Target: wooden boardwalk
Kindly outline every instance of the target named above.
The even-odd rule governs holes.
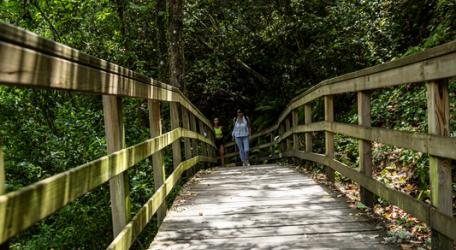
[[[381,244],[381,232],[364,217],[356,216],[357,211],[348,207],[344,200],[336,198],[311,179],[288,168],[276,165],[260,165],[247,167],[216,168],[209,173],[192,181],[187,190],[182,193],[171,209],[149,249],[313,249],[393,249],[393,247]]]

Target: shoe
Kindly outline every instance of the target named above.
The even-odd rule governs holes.
[[[244,162],[243,161],[242,166],[247,166],[246,162]]]
[[[250,166],[250,164],[247,160],[246,165],[246,166]]]

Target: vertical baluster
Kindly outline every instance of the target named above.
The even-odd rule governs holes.
[[[269,146],[271,158],[274,158],[275,157],[275,153],[274,138],[274,134],[271,132],[269,136],[271,145],[270,148]]]
[[[111,178],[109,182],[111,201],[113,231],[114,237],[118,234],[130,219],[130,206],[131,208],[129,193],[129,180],[126,172],[125,172]],[[112,153],[122,149],[125,145],[124,136],[124,130],[122,118],[122,114],[121,101],[120,97],[104,95],[103,98],[103,105],[106,139],[107,143],[108,153]]]
[[[279,146],[280,152],[281,153],[281,157],[283,157],[283,153],[286,151],[285,140],[282,140],[283,135],[285,131],[285,128],[283,122],[281,125],[280,123],[279,130],[279,135],[281,139]]]
[[[196,120],[195,116],[191,113],[189,113],[190,123],[190,127],[193,132],[197,132],[197,127]],[[192,155],[193,157],[198,155],[198,141],[196,139],[192,139],[191,141],[192,147]]]
[[[359,140],[359,154],[360,162],[359,160],[360,168],[360,172],[366,176],[372,177],[372,161],[371,142],[364,140]],[[369,95],[366,93],[361,91],[357,92],[358,114],[358,124],[365,127],[371,127],[370,100]],[[360,186],[360,192],[361,202],[365,205],[369,207],[373,207],[375,199],[374,194],[365,188]]]
[[[198,122],[199,126],[199,132],[202,136],[206,136],[207,138],[207,133],[205,129],[204,123],[203,122],[199,120]],[[207,156],[207,144],[205,142],[201,142],[201,151],[200,151],[202,156]],[[207,165],[206,163],[202,163],[203,166],[206,167],[207,167]]]
[[[180,103],[171,102],[170,105],[170,115],[171,123],[170,121],[171,126],[171,130],[173,130],[180,127],[179,105],[179,104]],[[173,168],[175,169],[180,164],[182,160],[181,149],[181,145],[180,140],[176,140],[176,141],[172,143],[173,164]]]
[[[286,132],[290,132],[291,130],[290,116],[289,118],[288,116],[285,120],[285,130]],[[286,142],[286,151],[290,151],[292,148],[292,144],[291,146],[292,140],[290,137],[293,135],[291,135],[287,137]]]
[[[185,107],[181,106],[182,118],[182,125],[184,129],[190,130],[190,123],[189,112]],[[188,138],[184,138],[184,152],[185,160],[192,158],[190,139]],[[188,177],[192,175],[193,175],[193,167],[186,171],[186,176]]]
[[[312,123],[312,107],[310,103],[304,105],[305,124],[308,124]],[[312,153],[311,152],[313,151],[312,134],[311,132],[307,132],[306,134],[305,132],[305,146],[306,152]]]
[[[431,82],[426,84],[427,90],[428,122],[428,133],[433,135],[446,136],[450,136],[449,113],[449,105],[448,80],[443,80]],[[430,164],[430,173],[431,195],[432,205],[445,214],[452,216],[452,179],[451,160],[433,156],[430,156],[429,160]],[[452,249],[453,245],[453,241],[449,238],[441,234],[434,230],[432,230],[432,249]]]
[[[149,119],[149,123],[150,137],[153,138],[161,135],[162,133],[161,118],[160,101],[148,100]],[[154,182],[154,187],[157,191],[164,183],[166,178],[165,173],[165,166],[163,158],[163,151],[160,151],[153,154],[151,158],[153,172]],[[157,211],[157,222],[159,226],[166,215],[166,208],[167,210],[166,199]]]
[[[296,109],[292,111],[292,126],[294,130],[299,124],[299,114],[297,109]],[[298,151],[299,149],[299,135],[297,133],[293,133],[293,150]]]
[[[325,120],[327,122],[333,122],[334,120],[334,113],[333,96],[325,96],[324,99],[324,104],[325,110],[324,108]],[[334,134],[330,132],[325,132],[325,153],[328,158],[333,159],[334,159]],[[325,171],[329,181],[334,183],[335,179],[335,173],[333,169],[329,167],[325,167]]]

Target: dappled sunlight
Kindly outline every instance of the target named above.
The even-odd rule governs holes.
[[[199,249],[255,249],[268,248],[279,249],[323,247],[334,248],[353,246],[351,242],[342,236],[359,238],[360,247],[370,247],[390,249],[378,243],[378,229],[367,223],[368,218],[356,215],[357,211],[347,207],[346,203],[330,194],[308,177],[300,175],[293,170],[275,165],[260,165],[244,168],[217,168],[202,176],[182,192],[176,203],[170,211],[153,242],[150,249],[179,249],[183,247]],[[327,239],[331,237],[331,241],[320,240],[319,237]]]

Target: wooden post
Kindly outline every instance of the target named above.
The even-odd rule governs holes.
[[[179,108],[179,103],[171,102],[170,105],[170,112],[171,126],[171,130],[173,130],[180,127]],[[182,160],[181,149],[181,145],[180,140],[176,140],[176,141],[172,143],[173,161],[173,168],[176,169],[179,164],[180,164]]]
[[[371,142],[364,140],[359,140],[359,152],[360,162],[359,160],[360,168],[360,172],[366,176],[372,177],[372,161]],[[369,95],[364,92],[360,91],[357,92],[358,114],[358,124],[365,127],[370,127],[371,125],[370,102]],[[360,189],[360,194],[361,202],[365,205],[369,207],[373,207],[375,200],[375,195],[365,188],[361,186]]]
[[[432,82],[426,84],[427,90],[428,124],[428,130],[429,134],[444,136],[450,136],[449,111],[448,79]],[[431,155],[429,159],[430,165],[430,173],[431,195],[432,205],[438,209],[439,211],[452,217],[452,179],[451,160],[437,157]],[[453,241],[447,237],[432,229],[432,249],[453,249]]]
[[[281,141],[280,142],[280,146],[279,144],[280,152],[283,154],[286,150],[285,145],[285,141],[283,140]],[[279,130],[279,136],[282,137],[284,133],[285,129],[283,122],[281,125],[280,123]]]
[[[312,107],[310,103],[304,105],[305,124],[309,124],[312,123]],[[313,151],[312,135],[311,132],[307,132],[306,134],[305,132],[305,146],[306,152],[310,152],[309,153]]]
[[[270,148],[271,154],[271,158],[274,158],[275,156],[275,148],[273,143],[274,141],[274,136],[272,132],[270,135],[270,140],[271,144]]]
[[[162,133],[161,119],[160,102],[152,100],[148,100],[149,120],[150,133],[150,137],[153,138],[161,135]],[[152,162],[153,175],[154,179],[154,187],[156,191],[164,184],[166,178],[165,173],[165,166],[163,158],[163,151],[160,151],[153,154],[151,158]],[[166,201],[165,199],[164,201],[157,211],[157,222],[159,227],[165,217],[167,208]]]
[[[299,119],[298,110],[296,109],[292,111],[292,127],[294,128],[298,126],[299,124]],[[294,133],[293,136],[293,149],[297,151],[298,149],[299,151],[299,138],[298,134]]]
[[[289,135],[289,137],[287,137],[286,142],[286,151],[288,151],[292,149],[292,144],[291,146],[292,140]],[[291,127],[290,118],[286,118],[285,121],[285,131],[288,132],[290,131]]]
[[[195,116],[191,113],[189,113],[190,123],[190,127],[193,132],[197,132],[197,124]],[[195,140],[191,140],[192,142],[192,156],[194,156],[198,155],[198,142]]]
[[[113,230],[114,238],[120,232],[130,219],[130,212],[131,204],[129,194],[129,180],[126,172],[125,172],[111,178],[109,182],[111,202]],[[122,117],[121,101],[120,97],[104,95],[103,98],[103,103],[105,130],[108,153],[112,153],[124,148],[124,131]]]
[[[199,133],[204,136],[207,137],[208,133],[206,132],[205,127],[203,123],[204,122],[198,121],[199,127]],[[207,156],[208,155],[208,151],[207,144],[203,142],[201,142],[201,153],[203,156]],[[206,163],[202,163],[203,166],[206,167],[207,167],[207,165]]]
[[[185,107],[181,106],[182,116],[182,125],[184,129],[190,130],[190,123],[189,112]],[[185,160],[192,158],[190,139],[188,138],[184,138],[184,152]],[[186,176],[188,177],[192,175],[193,175],[193,168],[191,168],[187,171],[186,172]]]
[[[324,108],[325,120],[327,122],[333,122],[334,120],[334,113],[333,96],[325,96],[324,99],[324,104],[325,110]],[[334,134],[330,132],[325,132],[325,152],[327,157],[331,159],[334,159]],[[331,168],[327,166],[326,168],[325,166],[325,171],[329,181],[333,183],[334,183],[335,179],[335,171]]]

